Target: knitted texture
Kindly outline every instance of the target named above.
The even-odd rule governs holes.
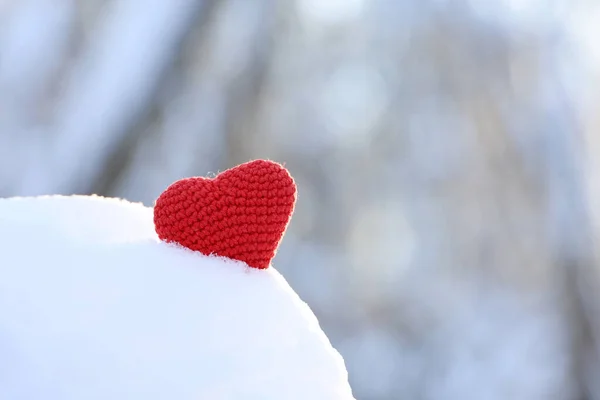
[[[294,209],[296,197],[296,186],[293,179],[285,168],[274,162],[263,160],[255,160],[238,166],[221,173],[214,178],[195,177],[179,180],[167,188],[157,199],[154,209],[154,220],[156,231],[160,239],[169,242],[175,242],[192,250],[198,251],[206,255],[218,255],[245,262],[248,266],[260,269],[268,268],[286,229]]]

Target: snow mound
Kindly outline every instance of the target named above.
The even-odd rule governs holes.
[[[0,199],[0,399],[68,400],[75,399],[117,399],[306,400],[353,400],[342,358],[332,347],[311,311],[275,269],[257,270],[231,260],[207,256],[160,242],[154,231],[152,209],[121,200],[82,196]]]

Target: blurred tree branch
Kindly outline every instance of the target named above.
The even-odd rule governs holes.
[[[134,0],[126,0],[110,3],[98,29],[90,39],[71,71],[63,93],[58,100],[56,114],[49,134],[54,135],[51,146],[46,153],[47,157],[27,170],[21,184],[22,190],[35,184],[36,190],[42,193],[89,193],[105,171],[109,161],[131,134],[130,128],[150,102],[157,86],[177,54],[178,46],[194,24],[209,2],[204,0],[185,0],[142,2]]]

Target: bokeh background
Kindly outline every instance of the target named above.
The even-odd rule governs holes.
[[[298,181],[298,208],[274,264],[316,313],[334,345],[345,357],[353,390],[358,400],[553,400],[599,400],[600,274],[598,253],[600,138],[597,106],[600,90],[600,2],[587,0],[0,0],[0,196],[88,193],[124,197],[150,206],[165,187],[179,178],[217,172],[254,158],[268,158],[284,163]]]

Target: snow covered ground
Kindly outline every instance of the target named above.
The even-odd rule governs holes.
[[[0,199],[0,398],[37,400],[114,399],[166,399],[278,400],[282,399],[353,400],[342,358],[331,346],[313,313],[275,269],[257,270],[232,260],[207,256],[159,241],[154,231],[152,208],[120,200],[84,196]]]

